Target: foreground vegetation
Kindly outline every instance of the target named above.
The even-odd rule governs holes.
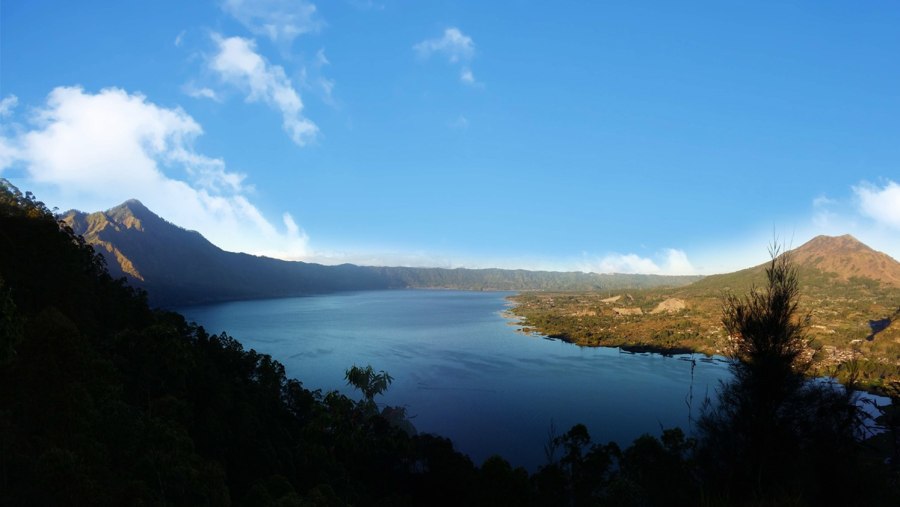
[[[699,439],[687,438],[680,429],[665,430],[659,438],[644,435],[624,450],[614,443],[595,444],[583,425],[547,438],[547,463],[532,474],[495,456],[478,467],[439,436],[416,434],[397,411],[377,405],[376,396],[390,386],[390,375],[357,366],[347,371],[348,382],[363,393],[358,401],[339,393],[311,391],[285,375],[283,366],[266,355],[247,350],[227,334],[212,335],[175,313],[150,309],[145,295],[110,277],[100,256],[56,220],[42,204],[6,184],[0,188],[0,505],[611,505],[842,504],[891,505],[897,494],[897,471],[884,465],[882,457],[854,438],[858,412],[836,391],[810,389],[795,376],[795,368],[774,368],[786,390],[755,389],[753,367],[723,400],[726,410],[707,411]],[[757,404],[772,400],[772,418],[755,418]],[[746,461],[747,450],[764,449]],[[758,428],[771,428],[773,440]],[[727,466],[747,462],[747,468]]]

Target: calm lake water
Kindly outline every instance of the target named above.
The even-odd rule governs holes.
[[[714,398],[719,381],[731,378],[724,361],[697,355],[668,357],[652,354],[630,354],[607,348],[583,348],[559,341],[519,333],[502,314],[511,293],[413,290],[357,292],[294,298],[246,301],[183,308],[179,311],[211,332],[225,331],[243,343],[245,348],[269,354],[285,365],[288,376],[299,379],[308,389],[338,390],[358,398],[344,383],[344,371],[354,364],[387,371],[396,379],[386,394],[375,401],[406,407],[417,430],[447,436],[477,464],[498,453],[514,464],[534,469],[545,461],[543,447],[552,421],[560,434],[578,422],[586,424],[595,442],[615,441],[626,445],[645,432],[658,436],[661,427],[690,428],[688,398],[692,388],[694,418],[707,394]]]

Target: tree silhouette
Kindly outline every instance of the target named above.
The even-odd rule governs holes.
[[[851,499],[860,486],[858,479],[861,474],[856,466],[859,450],[856,433],[860,427],[861,411],[857,408],[853,391],[833,383],[806,377],[810,356],[806,332],[810,317],[798,310],[800,295],[798,270],[790,255],[775,244],[770,249],[771,261],[766,269],[766,285],[762,288],[755,287],[744,297],[728,294],[724,299],[722,321],[732,343],[732,382],[721,387],[717,408],[707,406],[699,423],[701,440],[698,455],[707,476],[706,484],[718,489],[726,501],[747,500],[778,503],[792,499],[802,504],[815,503],[813,499],[834,502],[843,494]],[[840,483],[843,487],[837,495],[831,485]]]
[[[5,287],[2,277],[0,277],[0,367],[12,361],[16,353],[15,348],[22,339],[23,333],[23,324],[22,320],[17,313],[15,304],[11,297],[9,289]]]

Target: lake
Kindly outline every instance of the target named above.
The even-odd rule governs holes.
[[[477,465],[495,453],[531,470],[545,462],[543,447],[552,423],[560,435],[576,423],[585,423],[595,442],[615,441],[624,446],[643,433],[659,435],[662,427],[679,426],[689,431],[691,412],[695,418],[706,394],[714,398],[719,381],[731,378],[724,360],[697,355],[667,357],[656,354],[631,354],[608,348],[584,348],[556,340],[522,334],[502,314],[512,293],[427,290],[393,290],[356,292],[292,298],[245,301],[179,308],[180,313],[214,333],[225,331],[249,349],[268,354],[284,364],[288,376],[299,379],[308,389],[339,390],[358,399],[359,395],[344,384],[344,371],[354,364],[387,371],[395,380],[386,394],[375,401],[405,407],[418,431],[450,437],[458,449],[468,454]]]

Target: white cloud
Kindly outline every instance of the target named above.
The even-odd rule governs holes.
[[[588,270],[599,273],[657,273],[661,270],[653,261],[647,258],[643,258],[635,254],[610,254],[593,264]]]
[[[900,184],[889,179],[883,188],[866,182],[852,188],[859,202],[859,211],[879,224],[900,230]]]
[[[887,179],[880,187],[865,181],[846,187],[846,191],[816,197],[811,200],[808,215],[775,224],[775,230],[785,232],[780,235],[788,247],[797,247],[818,235],[836,236],[850,234],[865,244],[900,260],[900,234],[896,234],[900,224],[900,185]],[[759,246],[771,242],[773,235],[773,224],[769,223],[758,228],[752,241],[744,240],[742,248],[730,252],[734,258],[742,251],[761,250]],[[734,268],[745,267],[752,264],[746,263]],[[766,259],[758,259],[755,263],[762,263]],[[745,238],[752,235],[744,234]]]
[[[454,26],[446,29],[441,37],[422,41],[412,47],[420,59],[428,59],[434,54],[444,55],[450,63],[460,65],[460,79],[463,83],[472,85],[477,83],[468,63],[475,57],[475,45],[471,37],[467,36]]]
[[[301,146],[305,145],[316,137],[318,129],[314,123],[303,116],[303,105],[302,100],[281,66],[271,64],[256,52],[255,43],[251,40],[238,37],[223,38],[217,34],[212,35],[218,47],[218,52],[209,62],[210,69],[216,72],[222,80],[237,87],[247,93],[246,100],[250,102],[262,101],[281,112],[283,119],[283,128],[295,143]]]
[[[144,96],[109,87],[94,95],[76,87],[61,87],[53,90],[34,118],[31,127],[12,137],[0,137],[0,144],[14,147],[14,154],[0,166],[0,172],[12,163],[23,168],[28,183],[47,203],[89,211],[107,208],[130,198],[136,198],[163,217],[181,226],[198,231],[225,250],[270,254],[285,258],[299,258],[308,254],[308,238],[286,213],[283,228],[273,226],[246,197],[245,175],[226,170],[224,161],[195,152],[191,143],[203,132],[201,126],[180,108],[169,109],[152,104]]]
[[[176,37],[174,40],[174,44],[176,47],[180,47],[182,45],[184,37],[186,34],[186,30],[182,30]]]
[[[223,10],[236,19],[254,34],[266,37],[276,43],[289,45],[299,35],[318,31],[323,26],[316,13],[316,5],[304,0],[224,0],[221,5]]]
[[[13,164],[19,157],[18,149],[13,144],[11,140],[0,134],[0,173],[5,168]]]
[[[18,104],[18,98],[14,95],[9,95],[1,100],[0,101],[0,118],[4,118],[10,116],[13,110]]]
[[[680,275],[695,274],[697,271],[691,263],[684,251],[676,249],[665,249],[665,261],[661,270],[666,274],[671,274]]]
[[[690,262],[685,252],[677,249],[665,249],[658,256],[657,261],[634,254],[610,254],[601,258],[584,262],[581,267],[581,271],[600,273],[633,273],[648,274],[681,275],[695,274],[697,271]]]

